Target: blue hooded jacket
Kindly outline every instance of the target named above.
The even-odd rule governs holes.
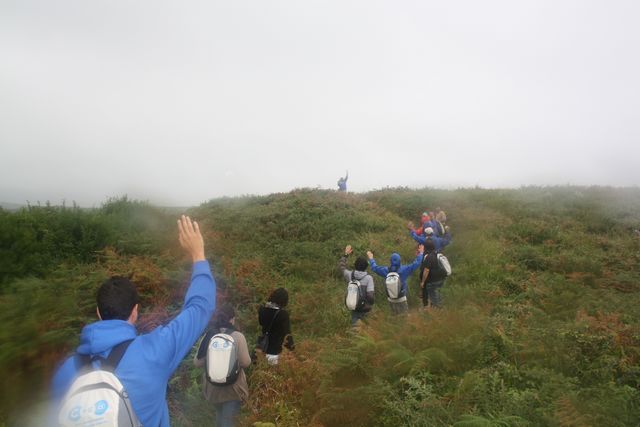
[[[429,236],[423,236],[417,235],[414,230],[410,230],[410,234],[413,239],[420,244],[424,244],[428,237],[434,242],[436,252],[439,252],[446,246],[451,242],[451,235],[448,231],[443,237],[439,237],[434,234]]]
[[[166,397],[167,383],[172,374],[203,332],[215,309],[216,286],[207,260],[194,263],[190,287],[185,296],[185,302],[181,311],[173,320],[147,334],[137,336],[136,327],[123,320],[107,320],[95,322],[84,327],[81,334],[80,344],[76,350],[78,354],[107,357],[113,347],[123,341],[133,339],[126,352],[115,370],[115,374],[128,392],[132,406],[140,421],[145,426],[170,426],[170,421]],[[57,409],[61,401],[77,374],[76,359],[73,355],[63,363],[54,376],[52,384],[52,407],[57,421]]]
[[[389,267],[377,265],[375,259],[370,259],[371,270],[382,277],[386,278],[387,274],[390,272],[395,272],[399,275],[402,286],[402,291],[406,296],[407,292],[407,279],[421,264],[423,254],[419,253],[412,264],[401,265],[401,256],[397,253],[393,253],[391,256],[391,263]]]

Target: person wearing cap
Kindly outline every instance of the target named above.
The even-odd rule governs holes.
[[[367,254],[372,271],[385,279],[390,272],[396,272],[400,279],[402,285],[401,292],[402,297],[395,299],[387,298],[390,304],[391,310],[394,315],[402,314],[408,312],[407,293],[407,279],[420,265],[422,261],[424,247],[419,245],[416,258],[411,264],[401,265],[401,256],[395,252],[391,255],[389,267],[377,265],[372,252],[368,250]]]
[[[413,228],[411,222],[408,227],[410,234],[413,239],[420,244],[424,245],[427,240],[430,240],[434,242],[436,252],[440,251],[451,242],[451,236],[448,226],[444,227],[446,233],[441,237],[436,235],[432,227],[426,227],[424,230],[424,235],[421,236],[417,234]]]

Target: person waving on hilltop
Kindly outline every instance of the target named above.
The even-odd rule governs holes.
[[[345,192],[347,191],[347,184],[348,176],[348,171],[346,171],[346,173],[345,177],[340,177],[337,183],[338,187],[338,191]]]

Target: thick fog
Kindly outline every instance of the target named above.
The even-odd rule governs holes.
[[[636,165],[640,152],[640,3],[633,1],[344,1],[66,1],[1,0],[0,5],[0,202],[50,201],[92,206],[123,194],[165,205],[192,205],[219,196],[279,192],[301,187],[336,188],[336,180],[349,169],[349,191],[362,191],[389,186],[454,188],[460,186],[507,187],[560,184],[633,186],[640,184],[640,168]]]

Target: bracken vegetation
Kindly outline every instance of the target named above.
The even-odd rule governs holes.
[[[515,190],[462,189],[457,191],[389,189],[362,194],[345,194],[314,190],[297,190],[286,194],[213,200],[189,211],[201,224],[221,298],[237,306],[239,326],[252,344],[257,334],[257,309],[272,289],[282,285],[290,291],[290,312],[297,350],[285,353],[276,369],[260,361],[248,370],[251,398],[243,409],[241,425],[266,426],[635,426],[640,424],[640,254],[640,189],[538,187]],[[0,314],[2,322],[0,424],[19,425],[25,418],[19,415],[42,399],[55,364],[75,348],[82,325],[95,319],[95,292],[102,279],[113,273],[130,274],[144,298],[139,330],[149,330],[178,312],[189,277],[189,266],[176,243],[175,214],[124,198],[109,201],[99,209],[32,207],[16,212],[0,211]],[[349,328],[349,317],[343,301],[345,285],[334,267],[345,245],[352,244],[356,254],[371,249],[381,263],[397,250],[406,262],[415,256],[415,244],[404,229],[407,220],[416,220],[425,207],[445,209],[454,237],[446,252],[455,271],[442,290],[445,309],[429,313],[420,310],[417,277],[409,279],[410,315],[398,318],[391,316],[380,279],[376,278],[376,306],[366,325],[356,331]],[[201,397],[199,372],[188,357],[171,380],[168,395],[174,426],[211,426],[214,411]]]

